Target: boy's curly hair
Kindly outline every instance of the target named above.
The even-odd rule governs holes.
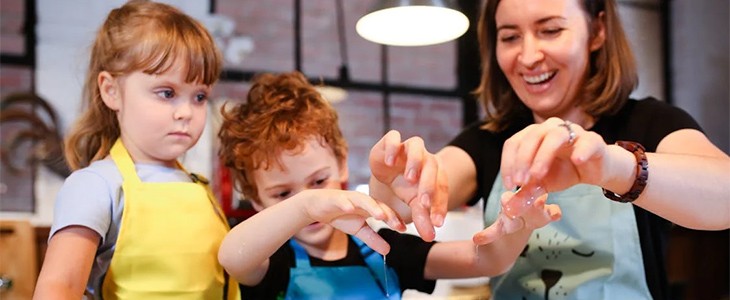
[[[231,172],[236,190],[241,191],[248,200],[260,201],[253,175],[254,171],[261,168],[265,170],[275,166],[284,168],[279,159],[282,153],[291,151],[295,152],[302,151],[305,144],[312,138],[317,138],[322,145],[331,149],[340,164],[346,164],[347,145],[338,124],[338,116],[335,110],[308,81],[300,72],[278,74],[261,74],[254,79],[245,103],[239,104],[229,110],[224,106],[221,110],[223,121],[218,135],[221,143],[219,154],[223,163]]]

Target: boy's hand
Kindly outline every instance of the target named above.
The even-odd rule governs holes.
[[[371,149],[370,158],[370,166],[373,178],[389,188],[390,192],[410,207],[412,218],[418,232],[423,239],[429,241],[435,238],[434,226],[442,226],[447,209],[448,195],[448,185],[447,178],[443,170],[439,168],[439,161],[435,155],[427,151],[421,138],[415,136],[402,142],[399,131],[391,130]],[[382,191],[374,191],[379,187],[371,186],[371,195],[382,201],[388,201],[387,196],[381,197]]]
[[[523,229],[532,230],[542,227],[553,221],[561,220],[562,212],[558,205],[545,203],[549,194],[544,194],[536,198],[532,204],[525,208],[521,215],[511,217],[505,214],[505,207],[515,206],[514,201],[520,201],[524,200],[514,197],[515,193],[509,191],[502,194],[501,202],[502,204],[502,210],[499,214],[497,220],[491,225],[473,236],[473,242],[478,245],[484,245],[492,242],[504,236],[518,231]]]
[[[367,195],[359,192],[353,191],[322,189],[304,190],[300,193],[311,193],[306,199],[304,207],[305,213],[313,222],[320,222],[329,224],[335,228],[348,234],[354,235],[376,251],[384,255],[388,253],[390,249],[389,245],[367,224],[366,219],[371,217],[384,222],[394,229],[400,231],[405,231],[405,225],[391,208],[384,204],[376,201]]]

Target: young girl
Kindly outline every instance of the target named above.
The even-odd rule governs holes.
[[[225,238],[220,248],[219,259],[228,272],[242,284],[243,299],[382,299],[388,297],[399,299],[403,289],[414,289],[428,293],[433,292],[436,278],[454,278],[496,275],[505,271],[520,254],[528,237],[518,237],[524,244],[494,252],[478,250],[471,241],[445,242],[441,243],[425,242],[419,237],[383,229],[376,233],[364,222],[367,216],[372,215],[399,230],[406,228],[390,208],[359,192],[341,190],[348,177],[347,147],[338,125],[337,113],[317,92],[299,72],[275,76],[267,74],[257,78],[248,95],[246,103],[238,105],[228,112],[223,111],[224,119],[219,135],[222,144],[221,155],[226,166],[230,167],[238,186],[259,212],[235,227]],[[559,207],[544,204],[544,196],[526,215],[527,225],[522,219],[505,221],[508,232],[525,225],[533,230],[561,217]],[[509,234],[505,239],[516,239]],[[380,253],[387,254],[386,260]]]
[[[93,47],[84,91],[87,108],[70,133],[66,142],[66,159],[75,172],[67,178],[57,197],[50,241],[34,295],[35,299],[81,299],[83,294],[92,299],[236,299],[239,295],[236,284],[228,280],[216,258],[218,248],[229,227],[203,178],[187,172],[176,160],[198,141],[205,124],[208,95],[221,70],[221,57],[210,35],[201,24],[171,6],[145,1],[131,1],[119,8],[112,10],[97,34]]]

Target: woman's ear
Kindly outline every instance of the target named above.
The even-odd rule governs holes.
[[[601,48],[604,44],[606,39],[606,35],[605,12],[600,12],[598,16],[592,23],[591,34],[590,51],[592,52],[597,50]]]
[[[99,89],[100,95],[103,101],[107,107],[114,111],[118,111],[121,106],[121,91],[118,82],[108,71],[103,71],[98,74],[97,79],[97,84]]]

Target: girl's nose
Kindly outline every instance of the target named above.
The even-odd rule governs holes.
[[[192,115],[192,109],[191,105],[193,105],[188,101],[181,101],[183,102],[179,104],[175,107],[174,114],[174,119],[177,120],[190,119]]]

